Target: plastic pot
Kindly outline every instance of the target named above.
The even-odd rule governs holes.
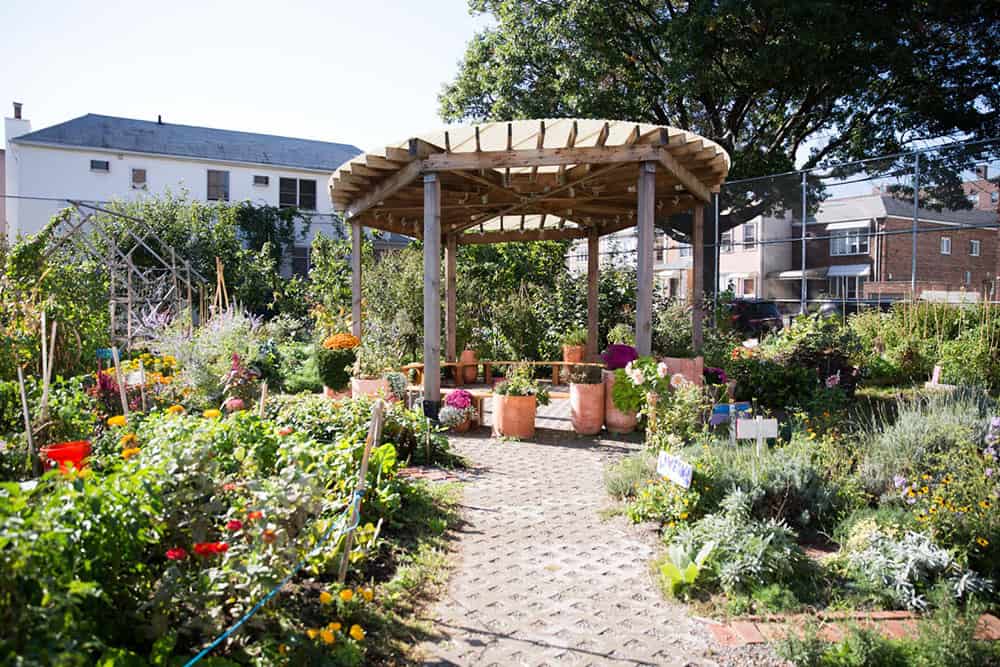
[[[91,451],[91,442],[86,440],[65,442],[41,448],[40,452],[44,457],[45,470],[51,469],[56,463],[65,473],[71,465],[78,469],[84,467],[84,461]]]

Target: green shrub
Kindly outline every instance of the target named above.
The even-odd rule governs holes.
[[[587,332],[586,328],[580,327],[576,327],[564,333],[561,339],[561,344],[567,346],[582,346],[587,344]]]
[[[357,359],[355,349],[328,349],[322,345],[316,345],[314,354],[319,377],[324,385],[336,391],[341,391],[347,387],[350,381],[353,365]]]
[[[288,343],[280,346],[280,352],[281,362],[279,370],[282,380],[283,390],[288,393],[294,394],[306,392],[311,393],[321,392],[324,385],[319,373],[314,344],[304,343]]]
[[[614,498],[621,500],[626,500],[636,497],[640,490],[648,484],[659,479],[656,469],[657,461],[655,454],[647,450],[627,456],[607,467],[604,473],[604,481],[607,492]]]

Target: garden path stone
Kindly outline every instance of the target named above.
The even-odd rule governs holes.
[[[703,625],[688,615],[684,606],[664,600],[653,578],[650,563],[656,553],[656,532],[636,528],[620,515],[602,519],[601,510],[611,505],[603,486],[604,465],[640,447],[634,442],[577,436],[571,432],[540,428],[534,440],[517,442],[491,439],[485,427],[475,433],[451,439],[452,447],[467,459],[470,467],[464,474],[463,523],[457,530],[455,562],[447,592],[427,613],[438,638],[419,647],[425,665],[703,665],[752,663],[728,660]],[[538,421],[564,430],[567,418],[555,404]]]

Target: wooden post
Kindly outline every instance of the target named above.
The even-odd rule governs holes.
[[[25,425],[25,433],[29,457],[32,462],[32,467],[35,474],[40,474],[40,463],[35,451],[34,446],[31,422],[25,387],[25,383],[22,366],[17,363],[17,371],[22,409],[23,417]]]
[[[141,408],[143,413],[149,412],[148,411],[147,401],[145,391],[146,376],[143,362],[140,358],[139,363],[139,372],[140,382],[139,386],[140,390]]]
[[[441,244],[440,223],[440,180],[436,173],[424,174],[424,224],[423,228],[424,274],[424,413],[432,419],[436,421],[440,404],[440,248]]]
[[[352,316],[352,334],[360,339],[362,332],[362,251],[363,229],[359,222],[351,222],[351,229],[352,246],[351,259]]]
[[[261,392],[259,404],[259,417],[262,421],[265,417],[265,413],[266,403],[268,396],[268,383],[264,381],[261,387]]]
[[[588,361],[596,361],[598,354],[599,322],[599,235],[596,228],[592,228],[588,235],[587,306],[587,343],[586,356]]]
[[[454,233],[446,236],[445,255],[446,308],[446,360],[450,362],[457,362],[457,311],[456,279],[457,261],[457,237]],[[456,367],[456,374],[461,375],[463,370],[461,367]]]
[[[366,479],[370,456],[372,449],[377,446],[381,438],[384,403],[381,399],[377,399],[373,405],[371,423],[366,441],[355,491],[363,493],[366,487]],[[346,533],[344,547],[337,581],[342,585],[345,581],[349,562],[349,558],[353,540],[353,528]],[[360,509],[359,503],[353,503],[348,526],[352,526],[357,522]]]
[[[637,301],[635,338],[638,355],[651,355],[652,327],[652,285],[653,281],[655,190],[656,162],[641,162],[640,167],[638,185],[637,220],[638,231],[637,266]]]
[[[129,415],[125,378],[121,371],[121,366],[119,353],[117,346],[112,346],[112,356],[115,366],[115,371],[116,379],[119,387],[120,399],[122,404],[123,414],[127,421]]]
[[[692,347],[696,356],[701,354],[703,342],[704,268],[704,207],[700,202],[693,210],[692,249],[693,285],[692,290]]]

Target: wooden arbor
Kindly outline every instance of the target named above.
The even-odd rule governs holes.
[[[353,312],[355,335],[361,335],[361,300],[360,251],[363,226],[398,233],[424,240],[424,311],[425,411],[435,417],[440,399],[440,253],[445,248],[446,315],[446,358],[453,361],[456,354],[455,280],[457,245],[466,244],[584,238],[588,240],[588,355],[597,356],[599,236],[638,226],[638,283],[636,341],[640,354],[650,354],[655,219],[693,210],[693,319],[695,348],[700,347],[704,208],[729,171],[730,158],[719,145],[689,132],[669,127],[621,121],[558,119],[492,123],[441,130],[355,157],[334,172],[329,185],[331,199],[352,226],[353,252]]]

